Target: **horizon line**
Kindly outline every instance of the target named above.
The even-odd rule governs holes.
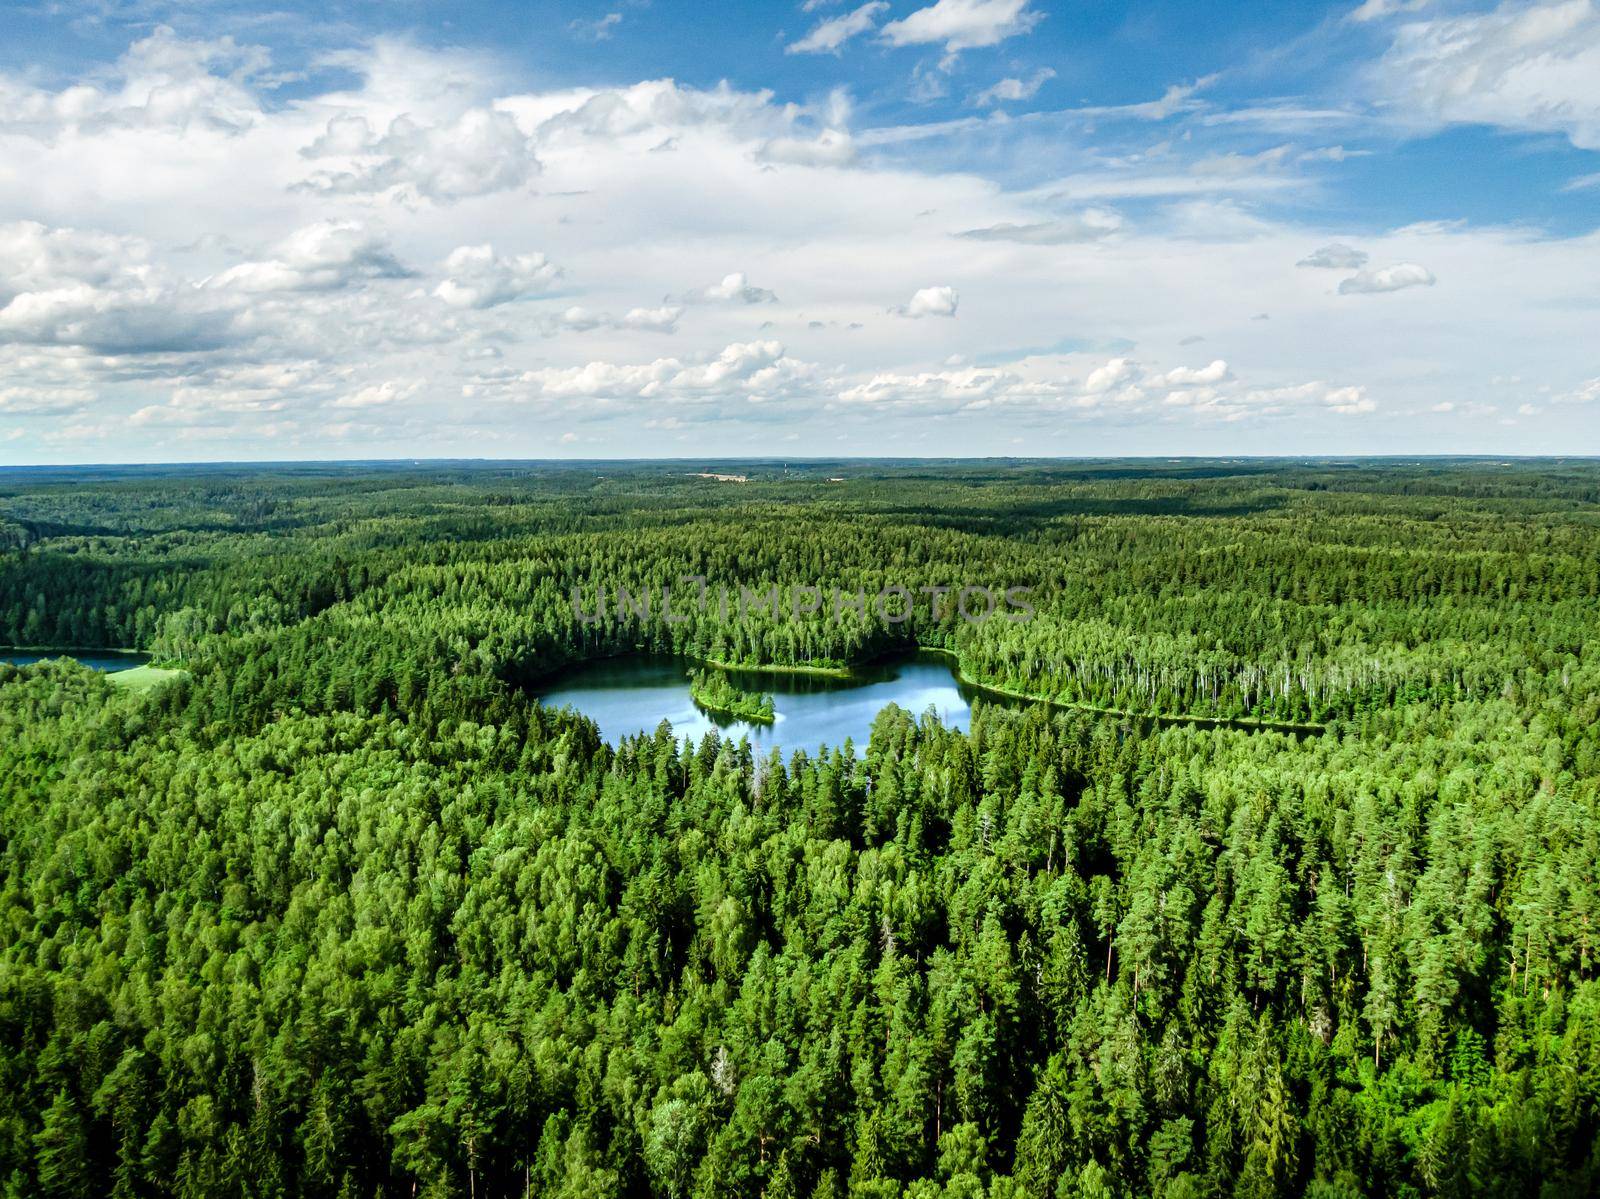
[[[220,467],[419,467],[543,465],[572,467],[588,465],[764,464],[886,463],[893,464],[958,463],[1099,463],[1110,462],[1169,463],[1300,462],[1307,463],[1502,462],[1600,462],[1600,453],[1585,454],[1531,453],[1337,454],[1250,453],[1242,454],[966,455],[873,455],[783,456],[779,455],[633,456],[581,458],[494,457],[418,457],[299,459],[208,459],[114,462],[94,461],[0,465],[0,473],[60,470],[95,470]]]

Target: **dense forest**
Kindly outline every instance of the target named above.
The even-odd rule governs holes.
[[[1600,670],[1600,461],[742,463],[743,484],[696,477],[703,464],[457,464],[0,471],[0,644],[143,648],[181,674],[141,691],[65,660],[0,670],[0,1194],[7,1196],[470,1196],[1061,1199],[1083,1196],[1589,1195],[1600,1191]],[[919,647],[947,651],[967,679],[1040,703],[977,706],[969,732],[890,706],[865,743],[760,755],[727,734],[680,742],[666,726],[610,746],[582,714],[540,706],[532,687],[576,662],[643,649],[708,664],[846,666]],[[955,600],[968,586],[1027,602],[974,620]],[[917,597],[901,614],[870,600],[890,587]]]
[[[774,700],[771,694],[746,690],[734,683],[724,671],[713,669],[699,669],[693,674],[689,682],[689,693],[696,706],[710,713],[738,718],[748,722],[770,724],[774,722]]]

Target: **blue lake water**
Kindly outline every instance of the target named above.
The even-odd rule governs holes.
[[[688,693],[693,664],[679,660],[630,656],[588,663],[563,674],[535,693],[545,706],[568,706],[595,721],[604,739],[614,745],[624,736],[654,732],[662,720],[669,721],[677,737],[698,740],[714,728],[733,738],[747,737],[757,752],[838,747],[851,738],[859,752],[867,746],[874,717],[887,705],[896,704],[918,718],[931,707],[946,727],[967,729],[976,690],[960,682],[945,661],[923,654],[911,659],[859,668],[849,680],[812,675],[733,671],[729,675],[741,688],[773,694],[777,719],[770,726],[709,715],[696,707]]]
[[[150,656],[144,653],[97,649],[51,649],[28,651],[0,648],[0,662],[16,665],[28,665],[47,659],[70,658],[90,668],[107,672],[114,672],[133,668],[146,664]]]

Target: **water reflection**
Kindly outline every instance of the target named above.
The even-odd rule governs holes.
[[[47,659],[70,658],[84,666],[107,672],[126,670],[146,664],[149,660],[149,655],[137,652],[99,649],[41,649],[28,651],[0,648],[0,662],[21,666],[33,664]]]
[[[588,663],[565,674],[537,694],[546,706],[569,706],[594,720],[606,741],[615,745],[622,737],[655,730],[662,720],[668,720],[677,736],[697,740],[715,727],[732,738],[747,737],[759,752],[841,746],[850,737],[859,749],[865,749],[873,720],[886,705],[896,704],[918,717],[931,707],[946,726],[965,730],[970,722],[971,700],[978,692],[958,681],[946,661],[930,654],[860,668],[848,679],[817,675],[734,671],[729,674],[741,688],[774,694],[776,721],[770,726],[705,714],[689,697],[688,681],[694,665],[678,659],[632,656]]]

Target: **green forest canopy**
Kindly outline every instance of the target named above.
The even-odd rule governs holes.
[[[1593,941],[1600,891],[1600,672],[1587,642],[1600,614],[1600,462],[1146,463],[747,463],[738,488],[690,476],[700,464],[446,464],[0,472],[0,643],[143,647],[183,673],[144,692],[66,663],[0,669],[0,1183],[8,1195],[898,1196],[1589,1194],[1600,1188],[1600,994]],[[680,746],[667,730],[608,747],[581,715],[542,710],[523,687],[572,663],[637,648],[735,664],[845,664],[920,645],[950,650],[971,679],[1081,708],[977,709],[968,735],[890,707],[867,744],[761,759],[725,736]],[[912,619],[638,618],[579,619],[573,587],[675,588],[686,574],[736,588],[1028,587],[1034,619],[973,623],[920,606]],[[1091,710],[1316,723],[1320,736],[1158,724]]]

